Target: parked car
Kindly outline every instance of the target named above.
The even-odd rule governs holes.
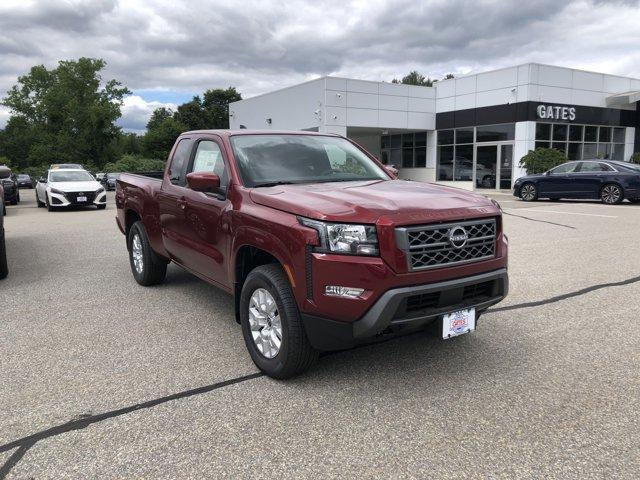
[[[107,173],[101,172],[99,172],[95,174],[95,178],[97,182],[103,183],[103,180],[106,174]]]
[[[121,174],[119,173],[108,173],[104,176],[104,180],[103,182],[104,186],[108,191],[113,190],[115,190],[116,186],[116,182],[117,180]]]
[[[0,166],[0,183],[2,183],[4,191],[3,197],[5,202],[13,205],[17,205],[20,200],[20,193],[18,187],[18,182],[15,174],[13,174],[10,168],[6,166]]]
[[[348,139],[335,135],[304,132],[263,132],[216,130],[182,133],[173,149],[161,180],[123,173],[116,185],[117,224],[125,236],[133,278],[144,287],[163,282],[169,261],[235,296],[236,318],[241,325],[246,345],[255,364],[270,377],[286,378],[308,369],[322,351],[348,348],[377,338],[422,328],[438,321],[444,339],[474,330],[479,315],[508,295],[507,240],[502,230],[501,209],[495,201],[474,193],[439,185],[399,180],[372,156]]]
[[[25,188],[33,189],[34,188],[34,184],[32,179],[29,175],[23,174],[18,174],[17,177],[18,187],[20,188],[24,187]]]
[[[4,191],[2,183],[0,181],[0,279],[4,279],[8,274],[8,269],[6,253],[5,233],[4,228],[4,217],[6,214],[6,210],[4,200]]]
[[[80,169],[56,169],[47,171],[44,177],[40,178],[36,186],[36,199],[38,208],[46,206],[49,211],[59,207],[80,206],[89,206],[94,205],[99,209],[106,209],[106,193],[103,187],[87,171]]]
[[[640,166],[626,162],[607,160],[584,160],[566,162],[542,174],[528,175],[517,179],[514,184],[514,196],[518,197],[525,201],[534,201],[540,198],[559,199],[598,199],[607,204],[619,204],[626,198],[631,202],[636,203],[640,201]]]

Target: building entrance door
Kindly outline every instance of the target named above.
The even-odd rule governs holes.
[[[501,143],[499,144],[487,144],[477,145],[474,166],[474,185],[476,189],[511,189],[513,161],[513,143]]]

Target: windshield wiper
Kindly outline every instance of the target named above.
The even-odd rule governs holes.
[[[272,182],[268,182],[258,183],[253,186],[253,188],[264,187],[269,187],[281,185],[287,185],[296,184],[296,182],[286,181],[276,181]]]

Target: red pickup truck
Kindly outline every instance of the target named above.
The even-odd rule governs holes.
[[[132,273],[138,283],[147,286],[163,282],[169,261],[235,296],[236,317],[254,363],[273,378],[287,378],[305,370],[316,360],[320,351],[343,349],[378,338],[422,328],[433,322],[441,322],[443,339],[473,330],[481,313],[507,296],[507,239],[502,230],[501,210],[497,202],[476,194],[445,186],[400,180],[378,160],[356,144],[341,136],[306,132],[242,131],[192,131],[181,135],[172,149],[162,180],[124,173],[116,185],[117,224],[126,238]]]

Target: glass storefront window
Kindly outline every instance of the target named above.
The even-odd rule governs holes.
[[[583,140],[583,136],[584,126],[582,125],[570,125],[569,128],[569,141],[575,141],[582,142]]]
[[[593,142],[597,141],[597,135],[598,127],[594,126],[585,126],[585,130],[584,139],[585,142]]]
[[[462,145],[457,145],[455,149],[454,179],[460,181],[472,181],[473,169],[473,151],[474,149],[473,144],[466,144]]]
[[[454,143],[454,130],[439,130],[437,133],[437,141],[438,145],[449,145]]]
[[[585,143],[583,147],[583,159],[593,159],[597,158],[597,144],[593,143]]]
[[[625,141],[625,128],[614,128],[613,131],[613,142],[616,143],[624,143]]]
[[[611,140],[611,128],[609,127],[602,127],[602,125],[599,129],[599,142],[610,142]]]
[[[381,153],[381,161],[386,164],[393,165],[397,168],[422,168],[426,167],[427,136],[427,132],[421,132],[387,135],[382,135],[380,139]]]
[[[515,136],[515,124],[498,124],[500,125],[482,126],[476,127],[476,142],[492,142],[513,140]]]
[[[582,143],[569,143],[568,146],[567,154],[567,158],[570,160],[580,160],[582,157]]]
[[[609,159],[624,159],[624,142],[626,131],[624,127],[595,126],[591,125],[537,123],[535,148],[553,148],[564,152],[569,160],[594,159],[598,158]],[[546,140],[551,137],[551,141]]]
[[[551,124],[545,123],[537,123],[536,126],[536,140],[550,140],[551,138]]]
[[[472,144],[474,141],[474,128],[461,128],[457,129],[456,128],[455,141],[456,144]]]
[[[448,181],[453,180],[453,169],[454,149],[454,145],[448,146],[438,146],[437,151],[438,168],[437,175],[437,179],[440,181]]]
[[[554,124],[553,127],[553,140],[556,141],[565,141],[567,138],[568,125],[564,124]]]

